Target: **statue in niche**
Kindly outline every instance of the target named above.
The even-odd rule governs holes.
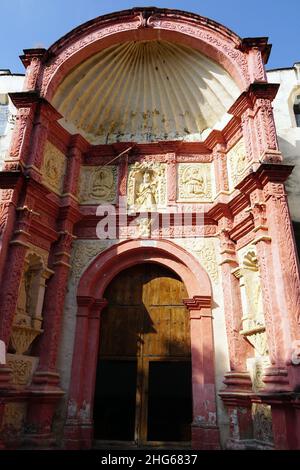
[[[42,333],[41,325],[42,323],[42,304],[45,288],[45,282],[50,273],[44,268],[44,264],[41,256],[30,252],[26,258],[23,272],[19,288],[16,312],[13,323],[9,346],[10,352],[18,354],[30,354],[30,347],[35,338]]]
[[[105,198],[109,196],[113,188],[114,182],[114,177],[113,172],[106,168],[100,168],[95,171],[92,180],[92,188],[90,193],[90,197],[97,199],[101,199]]]
[[[138,206],[146,209],[150,209],[154,205],[156,205],[157,201],[156,194],[157,186],[157,182],[154,176],[153,171],[147,169],[143,172],[142,181],[139,185],[136,192],[136,202]]]
[[[28,305],[29,301],[27,298],[28,293],[30,289],[30,286],[28,285],[28,281],[26,278],[27,271],[23,272],[22,278],[20,284],[18,299],[17,304],[17,313],[15,321],[16,324],[21,325],[25,325],[30,326],[30,317],[28,313]]]
[[[244,256],[243,265],[245,270],[244,274],[246,283],[246,288],[250,306],[250,310],[249,314],[250,320],[253,324],[253,326],[264,326],[265,322],[263,308],[262,295],[261,282],[258,265],[258,260],[255,251],[250,251]]]
[[[196,195],[196,196],[204,194],[206,189],[205,186],[205,181],[203,176],[202,176],[200,168],[194,167],[188,167],[184,174],[183,179],[183,183],[186,184],[186,189],[188,194],[192,196],[192,195]]]
[[[135,210],[143,210],[147,211],[156,210],[157,206],[164,205],[166,198],[165,164],[149,162],[137,162],[129,167],[127,193],[128,206]]]

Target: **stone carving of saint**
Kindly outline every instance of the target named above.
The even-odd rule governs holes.
[[[113,174],[109,171],[105,169],[100,169],[95,172],[93,179],[93,183],[92,188],[90,193],[90,197],[93,197],[97,199],[102,199],[109,196],[110,193],[112,189],[114,181],[113,180]]]
[[[29,312],[30,298],[30,291],[31,277],[28,276],[29,272],[24,272],[21,280],[17,304],[17,314],[15,319],[15,323],[19,325],[25,325],[30,326],[30,316]]]
[[[55,163],[55,159],[51,157],[49,158],[48,158],[46,162],[45,169],[46,174],[50,180],[54,183],[56,183],[58,179],[58,171],[57,167]]]
[[[190,195],[200,195],[204,193],[205,193],[205,182],[203,177],[201,174],[200,170],[197,168],[189,168],[186,172],[184,177],[183,182],[186,186],[187,193]]]
[[[136,191],[136,204],[141,207],[145,209],[150,209],[157,203],[156,197],[157,183],[154,177],[153,178],[153,173],[146,169],[143,174],[143,178]]]

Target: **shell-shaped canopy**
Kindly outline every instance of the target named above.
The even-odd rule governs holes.
[[[153,41],[131,41],[118,44],[103,50],[74,68],[58,87],[52,103],[63,116],[62,123],[69,131],[80,133],[92,144],[104,144],[119,141],[150,142],[162,140],[175,140],[198,141],[223,119],[226,112],[241,92],[228,73],[219,65],[196,50],[186,46],[165,41]]]

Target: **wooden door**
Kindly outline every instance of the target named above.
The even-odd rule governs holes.
[[[130,441],[140,444],[160,442],[190,441],[190,424],[192,417],[190,345],[190,329],[188,312],[181,300],[188,297],[184,284],[173,271],[156,264],[141,264],[123,271],[111,283],[104,294],[109,304],[101,316],[101,324],[99,358],[94,408],[95,439]]]

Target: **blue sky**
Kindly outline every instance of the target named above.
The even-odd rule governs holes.
[[[23,73],[24,69],[19,58],[24,48],[39,47],[48,47],[59,38],[75,27],[97,16],[111,12],[138,6],[153,6],[180,9],[197,13],[215,20],[227,26],[242,37],[268,36],[270,41],[273,45],[271,56],[267,68],[290,67],[295,62],[300,61],[299,23],[300,19],[300,0],[192,0],[134,1],[120,0],[111,2],[98,0],[0,0],[1,23],[0,30],[0,68],[7,68],[16,73]]]

